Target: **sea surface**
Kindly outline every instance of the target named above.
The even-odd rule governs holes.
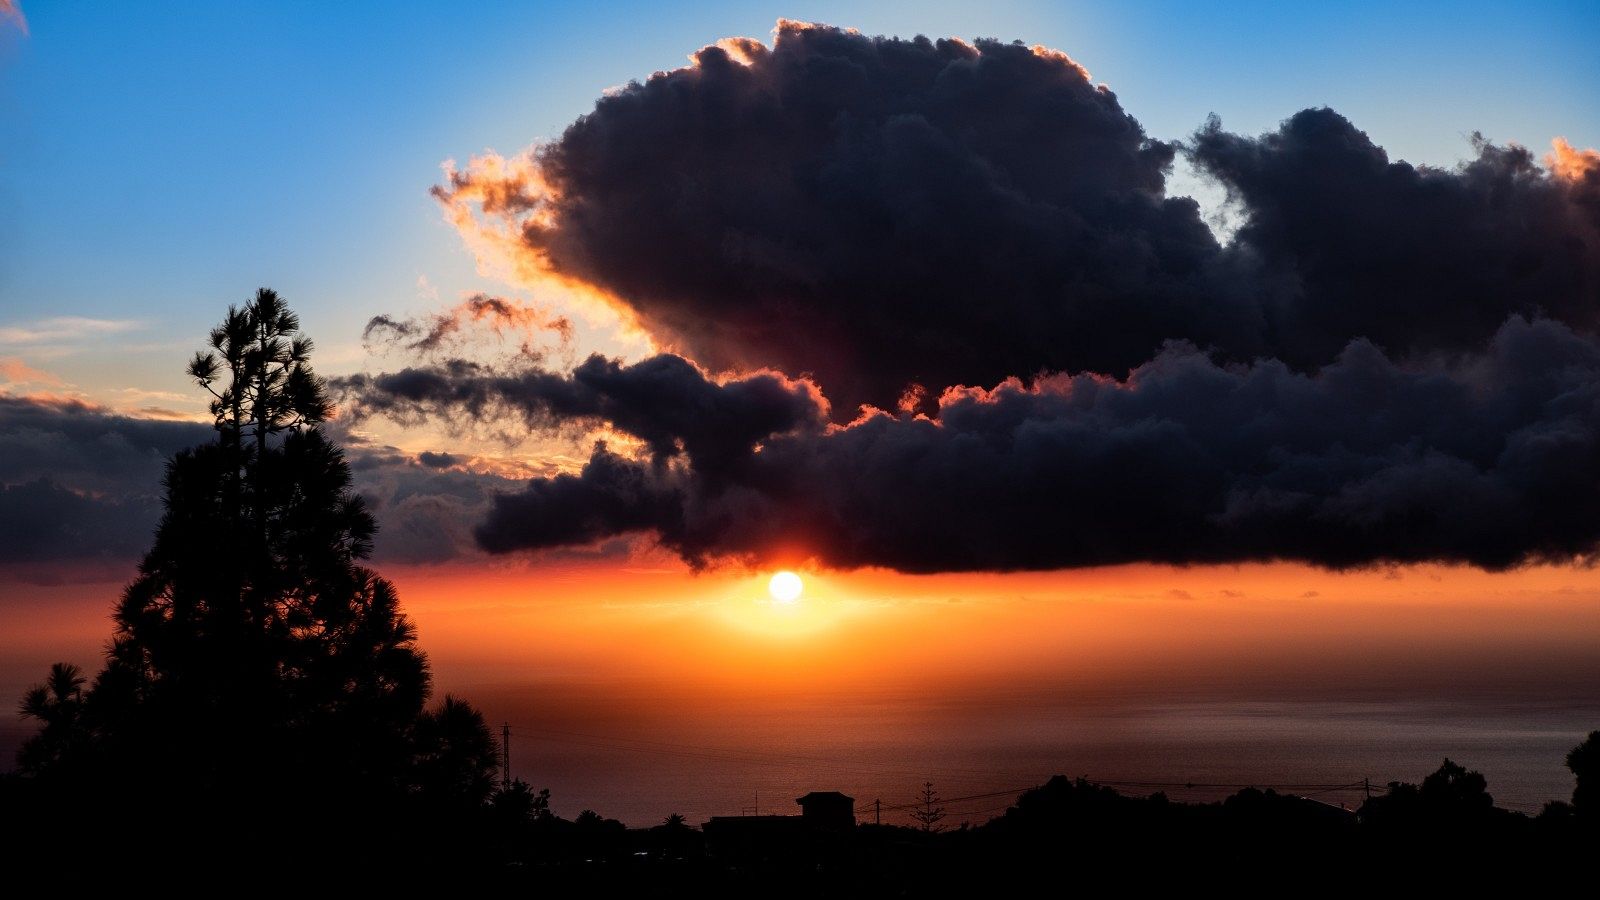
[[[479,685],[470,692],[495,722],[512,724],[512,772],[552,794],[552,807],[566,817],[590,808],[633,825],[651,824],[676,811],[697,823],[713,815],[797,812],[794,799],[811,790],[840,790],[856,798],[858,815],[871,817],[874,803],[899,808],[917,800],[924,782],[932,781],[951,823],[982,821],[1006,808],[1015,793],[1057,774],[1103,781],[1131,794],[1165,793],[1174,800],[1215,801],[1244,786],[1258,786],[1353,806],[1391,781],[1419,781],[1448,757],[1484,773],[1498,805],[1535,814],[1550,799],[1568,799],[1573,781],[1562,763],[1566,752],[1600,724],[1600,696],[1584,703],[1526,698],[1302,700],[1233,699],[1128,691],[1091,695],[1043,692],[930,697],[895,692],[770,696],[735,702],[694,704],[638,686],[544,684],[521,686]],[[883,814],[884,821],[906,822],[909,813],[900,808]],[[624,720],[608,714],[582,715],[582,710],[628,710]]]

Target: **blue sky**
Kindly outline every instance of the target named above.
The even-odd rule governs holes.
[[[374,313],[418,311],[471,290],[509,290],[482,278],[427,193],[444,161],[492,148],[508,153],[557,134],[606,88],[684,63],[687,53],[724,35],[766,37],[780,15],[855,27],[870,33],[991,36],[1062,48],[1111,86],[1153,137],[1181,138],[1215,111],[1230,130],[1259,133],[1306,106],[1333,105],[1399,158],[1446,165],[1465,154],[1470,131],[1544,150],[1557,134],[1580,146],[1600,145],[1600,3],[1327,4],[1021,3],[703,3],[676,10],[656,3],[476,3],[469,9],[426,3],[23,3],[29,34],[0,24],[0,355],[52,372],[92,397],[123,389],[182,392],[181,360],[228,304],[267,284],[288,295],[326,351],[324,370],[357,369],[359,327]],[[127,322],[125,331],[83,339],[32,335],[39,321],[65,316]],[[423,275],[441,299],[417,288]]]

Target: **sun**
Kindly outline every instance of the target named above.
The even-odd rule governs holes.
[[[785,570],[775,573],[771,578],[768,586],[770,595],[775,602],[786,604],[792,603],[798,600],[803,590],[803,584],[801,578],[793,572]]]

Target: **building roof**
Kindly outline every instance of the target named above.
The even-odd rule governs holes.
[[[797,798],[796,802],[803,805],[811,801],[820,800],[826,801],[839,800],[847,801],[853,803],[855,799],[836,791],[812,791],[801,797]]]

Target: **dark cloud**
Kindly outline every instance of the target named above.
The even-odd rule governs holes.
[[[0,564],[98,560],[125,561],[137,559],[145,550],[161,514],[159,503],[137,493],[120,497],[90,494],[68,488],[54,480],[44,477],[18,484],[0,484]]]
[[[363,331],[363,341],[370,347],[396,347],[424,356],[459,347],[468,339],[470,326],[482,326],[502,340],[508,332],[522,336],[519,351],[529,358],[542,358],[543,350],[532,338],[535,333],[548,332],[563,344],[570,341],[572,333],[571,321],[546,310],[509,299],[479,293],[443,312],[412,318],[399,318],[381,314],[370,319]]]
[[[591,544],[626,533],[679,531],[682,517],[682,475],[660,466],[642,465],[613,453],[601,441],[580,474],[531,480],[521,491],[495,497],[490,517],[477,529],[476,536],[486,551],[502,553],[518,550],[554,548],[577,544]]]
[[[1190,154],[1198,166],[1226,187],[1245,217],[1229,251],[1240,271],[1254,266],[1274,356],[1301,366],[1320,366],[1354,337],[1364,337],[1401,354],[1476,347],[1513,315],[1551,317],[1588,331],[1600,323],[1600,165],[1572,153],[1564,167],[1558,153],[1549,160],[1556,177],[1547,176],[1524,147],[1498,147],[1476,138],[1476,158],[1456,169],[1440,170],[1392,160],[1362,132],[1331,109],[1310,109],[1294,115],[1277,131],[1255,139],[1225,132],[1215,119],[1194,136]]]
[[[460,456],[447,452],[422,451],[418,456],[418,462],[423,466],[434,469],[447,469],[452,468],[460,462]]]
[[[424,452],[413,456],[391,447],[373,445],[345,436],[355,484],[381,525],[374,549],[375,562],[440,563],[482,555],[472,533],[473,525],[488,514],[494,497],[520,488],[524,478],[474,468],[475,459],[459,453]]]
[[[950,385],[988,385],[1049,370],[1120,374],[1148,360],[1167,339],[1185,340],[1239,362],[1270,356],[1307,370],[1328,363],[1353,339],[1365,337],[1396,353],[1479,348],[1510,315],[1547,316],[1588,331],[1600,306],[1600,165],[1576,166],[1589,178],[1547,176],[1524,149],[1479,143],[1475,160],[1458,169],[1435,171],[1393,161],[1335,112],[1308,109],[1261,138],[1229,134],[1214,122],[1194,135],[1187,150],[1237,200],[1244,225],[1235,244],[1219,247],[1190,199],[1164,196],[1165,175],[1177,148],[1150,139],[1112,94],[1061,53],[1007,43],[891,39],[783,22],[771,48],[746,40],[725,41],[696,53],[694,64],[615,91],[529,159],[480,158],[436,192],[470,238],[508,242],[521,272],[540,271],[608,293],[662,343],[719,372],[769,367],[814,377],[846,420],[864,400],[888,408],[914,382],[937,394]]]
[[[825,424],[828,405],[812,384],[773,373],[754,373],[720,383],[707,378],[694,364],[676,355],[661,354],[628,366],[594,354],[566,375],[531,366],[509,372],[461,359],[379,375],[358,375],[333,380],[332,385],[345,401],[346,414],[355,420],[380,414],[405,423],[432,417],[448,420],[461,416],[482,421],[513,415],[533,429],[550,429],[574,422],[609,424],[642,440],[657,463],[684,453],[700,471],[711,471],[749,452],[754,445],[771,434],[820,429]]]
[[[847,418],[861,401],[891,405],[908,385],[984,384],[1046,368],[1124,369],[1143,361],[1169,336],[1255,349],[1253,309],[1213,285],[1217,246],[1192,200],[1163,197],[1164,175],[1175,148],[1149,139],[1113,95],[1064,55],[1018,44],[873,38],[829,28],[783,23],[772,50],[754,42],[728,42],[699,51],[694,67],[661,74],[610,95],[538,154],[535,166],[494,163],[456,174],[440,193],[460,222],[463,204],[517,220],[524,262],[603,289],[619,298],[653,335],[715,370],[763,368],[814,374]]]
[[[1367,341],[1355,341],[1316,374],[1301,373],[1278,361],[1226,366],[1189,345],[1173,344],[1122,381],[1088,373],[946,392],[936,418],[874,413],[844,427],[813,428],[822,406],[764,434],[708,443],[687,440],[696,423],[674,408],[653,419],[644,405],[606,423],[677,451],[634,460],[600,445],[580,474],[533,479],[522,492],[498,498],[476,535],[484,548],[498,552],[584,543],[624,533],[648,532],[695,564],[730,558],[757,562],[810,557],[833,567],[886,566],[905,571],[1040,569],[1147,561],[1182,564],[1287,559],[1334,567],[1435,560],[1493,568],[1588,557],[1600,535],[1600,346],[1557,322],[1512,319],[1481,354],[1402,365]],[[452,397],[476,398],[520,384],[455,378]],[[700,405],[745,385],[696,382]],[[445,415],[457,401],[446,397],[430,410]]]
[[[522,503],[541,512],[524,520],[524,531],[514,539],[500,538],[487,528],[476,531],[478,544],[491,551],[584,544],[651,528],[667,517],[678,498],[668,473],[681,465],[709,484],[731,476],[730,470],[743,466],[758,444],[776,434],[817,433],[826,425],[827,403],[811,384],[770,373],[756,373],[719,383],[679,356],[659,355],[629,366],[594,355],[565,375],[525,365],[513,372],[458,359],[377,376],[357,375],[331,381],[349,422],[379,415],[409,423],[426,419],[496,421],[511,418],[536,431],[560,430],[576,423],[593,428],[608,426],[638,440],[651,462],[642,468],[600,446],[579,475],[561,474],[533,478],[517,493],[512,481],[453,470],[460,464],[451,454],[422,453],[415,472],[381,459],[382,474],[368,477],[358,464],[358,481],[370,498],[375,484],[394,486],[376,498],[376,509],[404,511],[398,527],[387,524],[384,539],[411,559],[441,559],[468,550],[468,525]],[[436,546],[411,534],[421,521],[431,534],[449,536]],[[411,488],[426,469],[426,489]]]
[[[435,192],[471,242],[511,253],[517,271],[599,290],[676,354],[629,365],[593,357],[571,374],[446,360],[345,385],[370,415],[612,430],[645,446],[600,445],[583,471],[533,479],[521,493],[496,498],[476,537],[493,552],[587,543],[620,534],[649,533],[693,563],[813,557],[826,564],[924,571],[1290,559],[1335,567],[1439,560],[1499,569],[1533,561],[1587,559],[1600,535],[1595,395],[1600,386],[1600,156],[1559,142],[1542,168],[1526,149],[1475,140],[1473,159],[1448,171],[1396,162],[1333,110],[1304,110],[1264,136],[1232,135],[1213,119],[1181,147],[1150,140],[1112,94],[1061,53],[1010,43],[881,39],[821,26],[781,23],[772,48],[738,38],[699,51],[692,65],[610,93],[555,141],[524,158],[479,158]],[[1226,247],[1214,241],[1192,201],[1164,196],[1165,176],[1178,150],[1227,190],[1243,225]],[[865,401],[902,414],[855,411]]]
[[[129,417],[83,402],[0,395],[0,483],[16,484],[42,478],[56,479],[76,490],[112,494],[138,482],[146,495],[158,496],[166,459],[178,450],[212,438],[213,430],[204,424]]]
[[[135,560],[145,550],[161,516],[162,480],[166,459],[179,449],[211,438],[212,430],[204,425],[126,417],[80,402],[0,395],[0,564],[74,560]]]
[[[0,395],[0,563],[12,567],[7,577],[54,581],[64,576],[58,568],[30,564],[98,564],[132,566],[148,548],[161,514],[166,461],[178,450],[215,439],[210,425],[125,416],[86,403]],[[422,454],[415,458],[390,448],[372,446],[345,435],[358,490],[368,498],[381,524],[375,555],[379,561],[434,562],[478,554],[471,526],[488,514],[493,496],[515,490],[523,478],[468,469],[471,459],[457,454]],[[97,577],[120,577],[115,568],[94,568]]]

